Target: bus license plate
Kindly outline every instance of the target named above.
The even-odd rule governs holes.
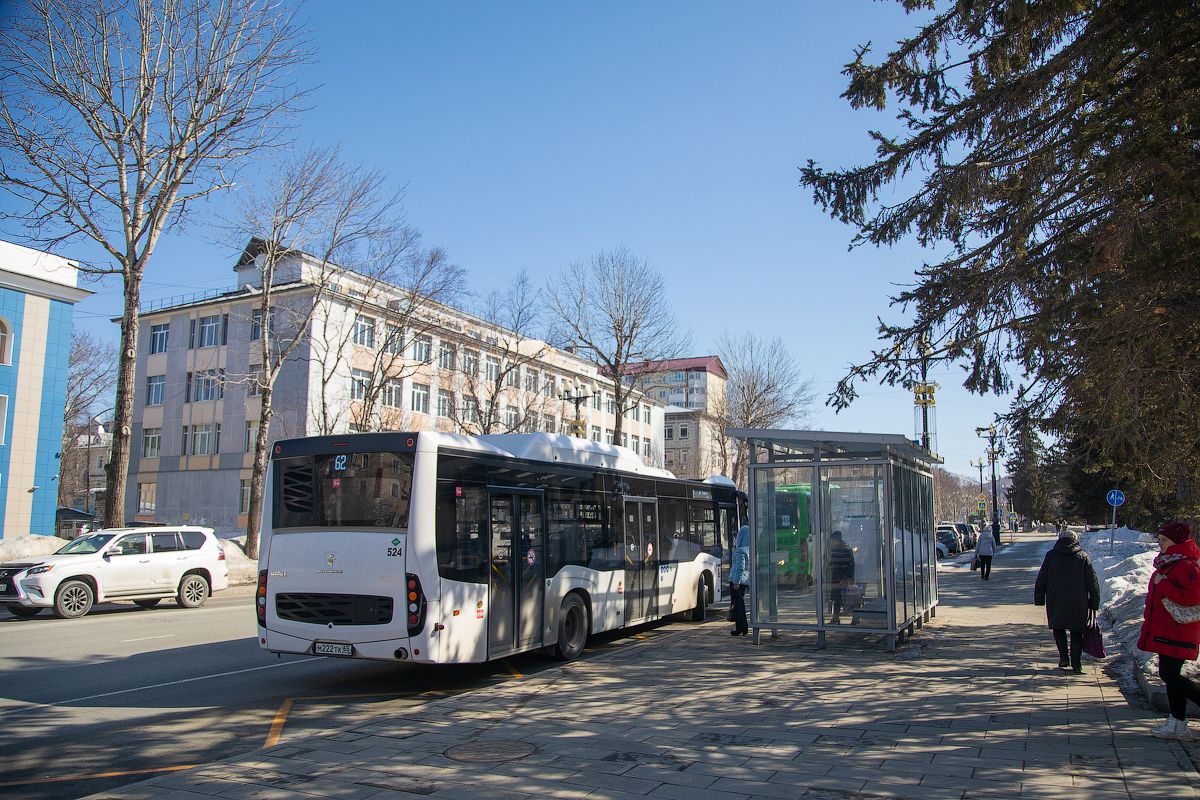
[[[314,642],[313,651],[317,655],[340,656],[352,656],[353,652],[353,645],[342,643],[320,642]]]

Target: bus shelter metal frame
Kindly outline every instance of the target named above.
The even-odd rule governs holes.
[[[733,438],[747,442],[750,455],[748,491],[751,579],[748,607],[754,644],[759,644],[762,630],[769,630],[772,638],[777,638],[781,630],[816,631],[818,647],[825,647],[827,630],[882,635],[888,651],[895,651],[896,646],[935,616],[939,602],[933,523],[932,489],[923,516],[929,523],[929,530],[920,533],[929,538],[927,552],[934,562],[931,586],[932,592],[928,608],[900,619],[897,614],[895,556],[895,492],[893,467],[898,466],[931,479],[933,466],[942,463],[942,459],[902,435],[795,430],[730,428],[725,432]],[[758,534],[758,484],[760,477],[781,467],[811,468],[813,476],[809,502],[810,536],[810,560],[813,565],[824,564],[824,548],[822,478],[824,469],[846,466],[883,466],[883,506],[880,510],[880,540],[883,551],[883,582],[886,592],[886,626],[880,627],[836,625],[826,622],[823,609],[817,613],[815,623],[762,620],[759,613]],[[813,568],[814,598],[824,604],[825,590],[824,569]]]

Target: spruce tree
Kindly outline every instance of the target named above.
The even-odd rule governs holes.
[[[848,101],[856,108],[898,104],[902,135],[871,134],[878,146],[874,163],[828,172],[809,160],[801,180],[828,214],[859,229],[854,244],[890,245],[910,236],[946,255],[917,268],[916,283],[892,298],[904,321],[880,324],[880,347],[841,381],[831,401],[841,407],[853,400],[858,382],[869,376],[896,383],[914,380],[927,336],[935,358],[966,364],[965,387],[977,392],[1017,390],[1021,412],[1077,447],[1073,457],[1088,468],[1139,476],[1149,505],[1171,499],[1170,513],[1200,516],[1200,280],[1200,2],[1196,0],[957,0],[901,0],[907,10],[933,12],[927,23],[875,63],[865,45],[846,68]]]

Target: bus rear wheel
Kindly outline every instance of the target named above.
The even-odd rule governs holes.
[[[574,660],[582,653],[589,634],[588,616],[585,604],[578,594],[571,593],[565,598],[560,609],[558,639],[555,652],[558,657],[565,661]]]

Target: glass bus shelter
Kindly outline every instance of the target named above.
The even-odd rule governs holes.
[[[748,605],[755,644],[762,630],[816,630],[820,646],[829,630],[881,636],[890,651],[937,613],[938,595],[934,535],[932,466],[941,460],[901,435],[788,430],[730,429],[728,434],[750,444],[749,478],[751,591]]]

